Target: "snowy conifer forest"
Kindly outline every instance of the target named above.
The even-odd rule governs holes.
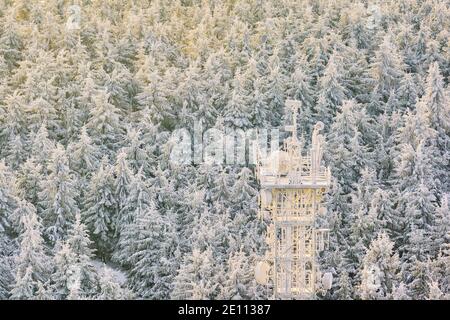
[[[334,275],[331,290],[317,292],[316,299],[450,299],[450,274],[450,91],[447,83],[450,72],[450,2],[443,0],[157,0],[153,1],[91,0],[0,0],[0,299],[271,299],[270,289],[255,282],[254,267],[266,250],[266,222],[258,218],[258,184],[253,166],[209,162],[174,164],[169,159],[175,144],[172,133],[183,128],[192,133],[195,121],[201,121],[204,131],[210,128],[251,129],[282,128],[287,121],[285,101],[292,98],[302,102],[298,122],[298,138],[309,144],[314,123],[323,121],[325,141],[324,160],[333,177],[324,205],[328,210],[319,223],[330,229],[330,248],[320,254],[319,268]]]

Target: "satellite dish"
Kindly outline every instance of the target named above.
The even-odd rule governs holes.
[[[268,283],[270,267],[268,263],[264,261],[260,261],[262,262],[258,262],[255,268],[255,278],[258,284],[265,285]]]
[[[318,121],[315,125],[314,127],[318,129],[319,131],[324,129],[324,123],[320,121]]]
[[[326,274],[325,272],[322,278],[322,285],[325,290],[330,290],[332,286],[332,281],[333,277],[331,272],[327,272]]]

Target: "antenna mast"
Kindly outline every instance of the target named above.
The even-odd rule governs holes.
[[[314,126],[311,149],[306,155],[302,155],[301,145],[297,138],[297,113],[301,105],[301,101],[287,100],[285,105],[293,111],[293,125],[287,126],[286,130],[292,132],[292,136],[284,141],[283,150],[278,152],[276,157],[269,155],[264,159],[259,159],[257,164],[261,189],[260,194],[260,215],[269,221],[266,241],[269,247],[264,259],[256,266],[255,275],[259,283],[272,284],[275,298],[288,299],[310,299],[314,297],[316,290],[316,283],[320,277],[320,273],[317,263],[317,254],[328,246],[329,238],[329,229],[317,229],[315,225],[316,217],[319,212],[324,213],[325,209],[321,205],[323,196],[330,184],[330,169],[321,166],[322,151],[324,139],[320,132],[323,128],[323,123],[319,122]],[[325,278],[329,278],[325,287],[332,285],[328,273]]]

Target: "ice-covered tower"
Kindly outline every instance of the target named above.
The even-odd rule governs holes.
[[[318,252],[325,249],[328,242],[328,230],[315,228],[317,213],[325,210],[321,205],[323,196],[330,184],[330,170],[321,165],[324,137],[319,133],[323,128],[323,123],[319,122],[313,128],[311,149],[303,155],[301,144],[297,138],[297,112],[300,107],[300,101],[286,100],[286,106],[292,110],[293,124],[285,129],[292,132],[292,136],[283,141],[283,150],[273,152],[265,158],[257,158],[257,176],[260,183],[260,215],[269,222],[266,240],[269,248],[263,261],[258,264],[255,271],[258,282],[263,283],[270,283],[273,287],[275,298],[288,299],[307,299],[312,298],[316,290],[317,279],[323,280],[320,274],[316,260]],[[332,280],[324,281],[325,287]]]

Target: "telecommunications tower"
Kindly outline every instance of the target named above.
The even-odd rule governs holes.
[[[329,230],[316,228],[316,217],[318,213],[325,213],[325,209],[321,205],[324,194],[329,186],[331,177],[330,169],[321,165],[323,150],[324,137],[320,133],[324,126],[322,122],[317,122],[313,129],[311,147],[307,153],[303,154],[302,146],[297,137],[297,112],[301,105],[300,101],[287,100],[286,105],[292,112],[292,125],[285,128],[293,134],[284,141],[282,150],[272,152],[264,158],[257,152],[257,176],[261,187],[259,199],[260,210],[259,215],[268,222],[266,241],[269,247],[263,260],[256,265],[255,275],[258,282],[272,285],[275,299],[310,299],[314,297],[318,281],[321,280],[327,290],[331,285],[331,274],[327,273],[322,278],[317,263],[317,254],[326,248],[329,238]]]

